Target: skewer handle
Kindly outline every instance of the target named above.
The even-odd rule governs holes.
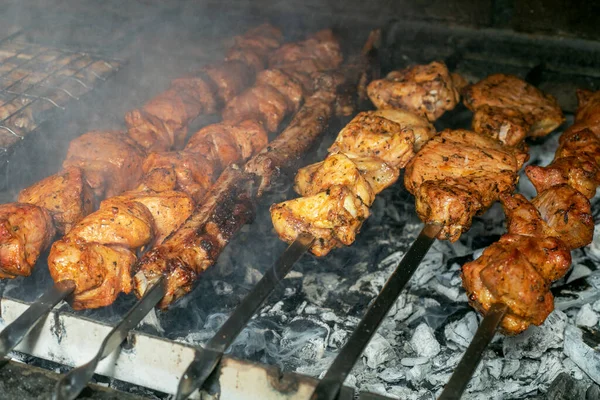
[[[405,286],[412,276],[438,235],[442,228],[440,225],[426,224],[382,289],[332,364],[323,378],[317,386],[310,400],[335,400],[345,380],[372,337]]]
[[[164,297],[165,291],[165,279],[162,274],[157,281],[145,292],[143,296],[125,316],[121,322],[110,331],[103,341],[96,355],[87,363],[70,371],[58,382],[55,388],[53,399],[58,400],[74,400],[84,388],[92,377],[99,362],[118,348],[130,331],[136,327],[139,323],[156,305]]]
[[[75,282],[71,280],[67,280],[56,283],[33,303],[29,306],[30,307],[0,333],[0,359],[6,357],[10,351],[16,347],[29,332],[36,326],[37,322],[47,316],[57,303],[65,299],[75,291]]]
[[[499,325],[506,313],[508,308],[505,304],[495,303],[492,306],[483,319],[476,333],[461,360],[455,369],[448,383],[444,389],[438,400],[443,400],[460,399],[481,360],[483,353],[493,338]]]
[[[216,334],[207,342],[204,349],[199,349],[193,361],[186,370],[179,383],[176,400],[186,399],[197,389],[201,387],[215,369],[227,349],[244,328],[261,305],[292,268],[295,263],[311,246],[315,239],[312,235],[303,233],[288,247],[275,263],[272,268],[268,269],[261,279],[233,312]]]

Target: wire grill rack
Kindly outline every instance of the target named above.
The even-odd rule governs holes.
[[[0,149],[6,151],[36,129],[44,122],[55,117],[57,113],[65,110],[69,102],[78,100],[120,69],[124,62],[96,55],[25,42],[18,39],[19,33],[0,41]]]

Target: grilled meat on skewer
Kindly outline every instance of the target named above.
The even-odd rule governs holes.
[[[186,127],[181,125],[216,106],[219,99],[225,100],[241,91],[249,78],[248,69],[239,65],[243,61],[227,61],[220,67],[207,67],[199,76],[174,80],[167,92],[162,93],[146,104],[142,110],[132,112],[127,116],[129,129],[127,135],[116,132],[96,132],[83,135],[72,142],[62,171],[24,190],[18,200],[46,209],[52,216],[58,232],[62,235],[94,209],[94,202],[90,198],[92,190],[99,199],[134,188],[140,182],[142,162],[146,149],[169,149],[174,145],[179,145],[185,136]],[[270,25],[263,25],[236,39],[236,49],[247,54],[254,53],[266,63],[268,52],[281,43],[281,32]],[[157,164],[165,163],[165,155],[146,162],[145,167],[153,170],[152,175],[146,175],[146,183],[155,189],[168,190],[170,183],[191,190],[181,169],[155,168]],[[11,270],[15,268],[30,271],[39,255],[47,245],[46,241],[27,242],[29,236],[22,236],[23,248],[33,248],[29,254],[37,257],[27,257],[30,263],[26,269],[18,265],[11,265],[8,260],[0,266],[1,270]],[[208,189],[199,182],[191,196],[200,196]],[[15,204],[0,205],[0,212],[11,212]],[[195,162],[196,171],[191,173],[194,179],[198,178],[199,162]],[[53,236],[55,231],[53,226],[42,234]],[[251,76],[257,73],[252,66]],[[41,213],[28,208],[35,215]],[[39,229],[48,226],[40,224]],[[240,144],[246,149],[248,144]]]
[[[216,262],[220,253],[237,231],[252,218],[254,203],[258,194],[253,188],[256,182],[260,185],[259,193],[268,188],[271,182],[280,171],[291,167],[325,129],[326,123],[332,114],[335,95],[333,90],[318,92],[305,100],[304,104],[285,130],[272,142],[248,162],[243,170],[231,167],[224,172],[206,197],[206,202],[174,233],[163,243],[144,255],[136,267],[135,282],[135,291],[138,296],[142,296],[149,284],[162,274],[167,277],[167,291],[159,306],[163,308],[190,291],[197,276]]]
[[[368,85],[367,90],[370,99],[378,109],[403,109],[427,118],[431,122],[435,121],[446,111],[454,109],[460,99],[459,91],[466,83],[463,78],[455,74],[451,74],[444,63],[436,61],[426,65],[418,65],[399,71],[392,71],[383,79],[373,81]]]
[[[594,197],[599,181],[596,174],[600,165],[600,139],[594,132],[600,132],[600,108],[596,99],[600,99],[600,93],[579,92],[580,103],[574,124],[561,135],[554,161],[547,167],[528,166],[525,171],[539,193],[531,202],[521,195],[503,196],[502,200],[507,217],[508,233],[501,237],[500,241],[487,248],[480,258],[463,266],[462,278],[471,306],[485,314],[495,302],[508,305],[508,312],[500,324],[506,334],[517,334],[528,328],[531,324],[540,325],[553,310],[553,298],[549,288],[552,282],[564,276],[571,264],[570,250],[587,245],[592,241],[594,229],[589,198]]]
[[[473,120],[473,130],[478,133],[485,134],[498,139],[507,145],[515,146],[529,136],[534,137],[545,136],[560,126],[565,119],[556,99],[543,93],[533,86],[514,76],[501,74],[491,75],[475,84],[469,86],[463,90],[463,102],[474,113]]]

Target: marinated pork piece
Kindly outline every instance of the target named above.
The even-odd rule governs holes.
[[[283,95],[284,95],[288,102],[288,107],[292,112],[296,112],[300,107],[304,94],[302,86],[293,76],[289,75],[282,71],[277,69],[269,69],[262,71],[257,75],[256,82],[257,85],[269,85],[273,87]]]
[[[549,288],[551,281],[563,275],[569,268],[571,261],[569,248],[557,238],[547,237],[536,237],[508,234],[504,234],[499,241],[488,247],[478,259],[463,266],[462,271],[463,282],[470,304],[479,311],[485,314],[494,303],[501,302],[507,305],[509,310],[501,323],[501,329],[507,334],[517,334],[525,330],[531,324],[540,325],[553,309],[553,298]]]
[[[367,88],[368,96],[378,109],[404,109],[425,117],[432,122],[439,118],[446,111],[452,110],[460,101],[459,90],[464,84],[464,79],[458,76],[453,77],[444,63],[436,61],[426,65],[418,65],[399,71],[394,71],[390,73],[383,79],[372,81]]]
[[[0,205],[0,250],[0,278],[14,278],[18,276],[29,276],[41,252],[45,250],[55,235],[55,231],[51,216],[45,208],[30,204],[18,203],[9,203]]]
[[[133,188],[138,184],[142,174],[141,167],[146,153],[129,137],[121,132],[115,131],[91,131],[71,141],[63,167],[67,168],[72,166],[81,169],[88,184],[99,198],[112,196]]]
[[[245,88],[254,78],[254,73],[253,69],[243,62],[233,60],[231,61],[226,61],[218,65],[204,67],[202,71],[212,80],[217,87],[217,95],[221,104],[225,104],[231,100],[245,89]]]
[[[81,169],[74,167],[68,167],[58,173],[50,176],[21,191],[18,198],[18,202],[32,204],[45,209],[50,213],[58,234],[62,235],[66,233],[78,222],[92,211],[95,203],[93,193],[90,187],[85,180]]]
[[[388,119],[377,115],[373,112],[361,112],[341,130],[333,145],[329,148],[329,152],[334,153],[340,152],[352,157],[375,157],[379,158],[394,168],[403,168],[414,155],[414,146],[415,138],[412,130]]]
[[[590,199],[595,195],[597,187],[600,183],[600,97],[599,92],[593,93],[585,91],[578,91],[579,105],[574,125],[568,128],[561,136],[559,140],[559,147],[556,152],[553,162],[548,167],[530,166],[526,167],[526,173],[539,193],[552,186],[565,183],[569,185]]]
[[[226,61],[237,60],[242,62],[248,66],[253,68],[255,74],[266,67],[268,54],[280,46],[283,41],[283,36],[280,30],[268,24],[264,24],[247,32],[243,36],[234,37],[235,44],[229,51],[226,58]]]
[[[439,224],[444,226],[437,238],[456,241],[461,233],[469,229],[474,216],[482,213],[496,201],[501,193],[513,191],[518,179],[518,171],[529,156],[517,149],[503,145],[500,141],[465,130],[446,130],[426,143],[406,167],[404,180],[405,186],[416,198],[416,209],[419,216],[424,222]]]
[[[563,123],[565,119],[556,99],[543,93],[536,88],[515,76],[502,74],[494,74],[466,88],[462,92],[464,104],[474,113],[473,128],[476,132],[496,138],[508,145],[514,146],[523,140],[526,136],[535,137],[545,136],[554,130]]]
[[[272,86],[263,84],[264,85],[254,86],[235,98],[227,104],[222,114],[224,121],[234,124],[241,121],[249,119],[260,121],[269,132],[275,132],[287,114],[291,111],[290,106],[290,102],[285,95]]]

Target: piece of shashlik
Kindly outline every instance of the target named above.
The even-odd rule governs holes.
[[[201,211],[205,193],[222,170],[235,163],[243,162],[267,144],[267,135],[261,124],[267,122],[271,111],[262,104],[268,104],[275,94],[291,105],[281,117],[287,116],[302,100],[303,92],[300,86],[292,87],[293,81],[280,71],[267,70],[266,78],[258,80],[255,86],[230,101],[225,108],[224,116],[232,109],[231,104],[239,104],[239,98],[246,98],[247,93],[262,93],[266,95],[249,105],[250,113],[244,113],[249,108],[244,108],[240,115],[254,118],[231,125],[232,118],[225,118],[227,122],[206,127],[192,137],[183,151],[167,153],[155,153],[148,157],[144,166],[147,176],[138,190],[104,201],[98,211],[87,216],[64,237],[53,245],[48,261],[51,274],[55,281],[71,279],[77,283],[72,303],[74,308],[91,308],[104,306],[113,302],[121,291],[127,293],[131,290],[131,269],[137,260],[136,253],[159,244],[188,218],[192,210],[182,196],[174,196],[173,189],[183,191],[194,200]],[[162,194],[155,189],[165,187],[164,174],[165,165],[171,172],[176,185],[169,188],[168,196],[163,202],[159,201]],[[236,214],[232,211],[232,216],[220,213],[218,217],[229,223]],[[140,205],[149,211],[145,216],[137,209]],[[281,120],[275,125],[264,124],[265,128],[276,129]],[[93,256],[99,252],[106,252],[104,259]],[[310,48],[305,46],[306,57],[310,57]],[[217,206],[222,208],[226,202],[225,197]],[[98,235],[98,226],[103,226],[104,231]],[[149,209],[149,197],[155,210]],[[86,263],[86,271],[82,272],[82,263]],[[176,285],[176,280],[167,280]],[[245,185],[239,181],[240,188]]]
[[[29,275],[37,258],[30,255],[42,253],[52,239],[55,233],[64,234],[94,209],[97,200],[132,189],[137,186],[142,175],[142,167],[147,151],[157,149],[168,149],[172,146],[180,145],[186,134],[186,124],[203,112],[213,112],[218,98],[226,99],[239,92],[249,83],[247,73],[240,74],[240,69],[249,69],[237,65],[245,59],[259,60],[261,65],[266,64],[269,51],[281,43],[281,31],[269,25],[262,25],[237,38],[235,46],[230,53],[231,60],[220,66],[208,67],[198,76],[174,80],[167,91],[158,95],[141,109],[129,113],[127,118],[128,133],[112,132],[91,132],[73,140],[70,145],[63,170],[25,189],[20,195],[18,200],[22,216],[18,226],[4,218],[0,220],[16,231],[22,226],[35,226],[41,211],[34,208],[44,208],[52,217],[56,229],[38,223],[38,231],[34,233],[24,228],[19,235],[6,236],[0,241],[0,245],[10,242],[13,250],[24,254],[26,248],[28,257],[13,259],[17,264],[5,260],[0,266],[7,276]],[[13,209],[15,203],[0,205],[0,211]],[[251,68],[253,76],[259,67],[253,64]],[[35,207],[20,207],[21,203],[31,204]],[[41,234],[46,240],[37,240]]]
[[[502,201],[507,218],[507,233],[486,249],[478,259],[464,265],[462,269],[463,285],[467,292],[469,303],[484,315],[494,303],[505,303],[508,307],[508,311],[500,325],[505,334],[519,334],[532,324],[541,325],[554,308],[550,286],[552,282],[563,277],[570,267],[571,261],[570,250],[589,244],[593,239],[594,226],[589,199],[594,196],[599,182],[597,172],[600,167],[600,139],[595,132],[600,132],[600,92],[579,91],[579,105],[574,124],[561,135],[553,163],[546,167],[526,166],[526,173],[537,189],[538,195],[530,201],[520,194],[502,196]]]

